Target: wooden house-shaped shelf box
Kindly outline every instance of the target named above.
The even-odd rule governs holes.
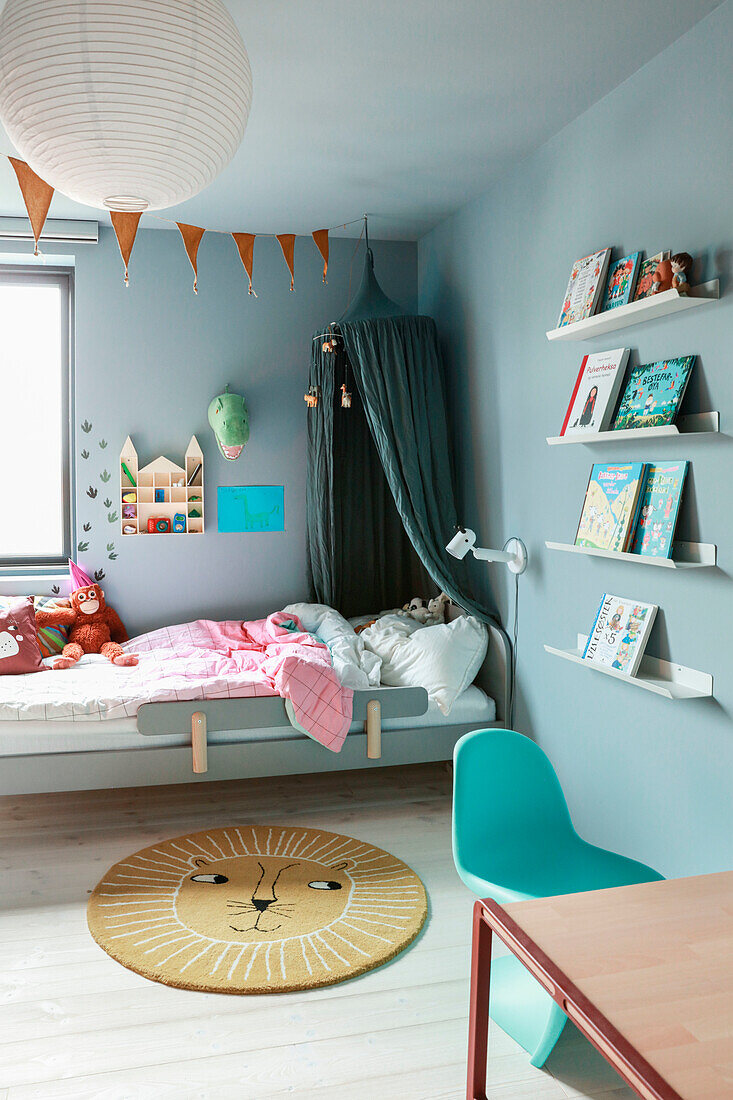
[[[192,436],[184,458],[184,467],[163,456],[139,468],[137,453],[128,435],[120,455],[120,506],[121,528],[123,536],[153,533],[165,533],[167,527],[173,533],[204,533],[203,454],[195,436]],[[161,520],[157,532],[149,532],[149,520]]]

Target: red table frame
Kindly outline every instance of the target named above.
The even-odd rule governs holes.
[[[529,937],[504,909],[490,898],[475,902],[473,913],[473,928],[468,1056],[467,1100],[488,1100],[486,1092],[486,1077],[488,1046],[489,1004],[492,934],[496,933],[509,949],[528,969],[581,1031],[635,1092],[645,1100],[682,1100],[677,1091],[667,1084],[653,1068],[574,984]]]

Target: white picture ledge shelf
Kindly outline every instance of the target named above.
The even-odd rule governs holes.
[[[675,424],[653,427],[603,431],[594,433],[550,437],[546,437],[546,441],[550,446],[573,444],[591,444],[632,440],[658,439],[664,437],[676,437],[683,435],[720,432],[720,415],[718,411],[712,411],[680,416]]]
[[[614,677],[632,685],[673,700],[713,697],[713,675],[645,655],[642,659],[639,671],[633,678],[617,670],[586,662],[582,656],[588,637],[579,633],[577,640],[577,648],[565,650],[546,645],[543,648],[549,653],[580,665],[590,670]]]
[[[693,287],[688,295],[680,295],[677,290],[671,289],[594,315],[585,319],[548,331],[546,335],[548,340],[576,341],[588,339],[635,325],[642,322],[700,306],[719,298],[719,283],[717,279]]]
[[[590,556],[614,559],[644,565],[675,569],[705,568],[715,566],[717,561],[717,548],[715,544],[709,544],[675,541],[673,545],[673,558],[666,558],[646,556],[635,553],[620,552],[549,541],[545,541],[547,549]]]

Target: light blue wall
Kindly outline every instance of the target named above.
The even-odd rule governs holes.
[[[587,838],[639,857],[671,876],[733,867],[733,629],[733,520],[731,486],[733,439],[727,434],[640,445],[547,448],[545,436],[557,434],[583,353],[626,344],[644,361],[694,352],[699,355],[689,407],[720,409],[725,434],[733,429],[732,308],[733,206],[733,64],[733,4],[731,0],[539,150],[494,188],[423,239],[419,246],[420,310],[436,317],[445,344],[465,523],[479,529],[481,541],[499,546],[507,535],[520,534],[529,546],[530,568],[521,581],[518,727],[533,734],[556,765],[578,827]],[[690,458],[692,466],[680,536],[719,544],[719,569],[679,573],[546,551],[544,539],[572,542],[591,462],[656,458]],[[554,327],[573,260],[608,244],[618,251],[684,249],[701,258],[696,278],[721,276],[722,302],[583,344],[547,343],[544,331]],[[578,630],[588,630],[603,590],[658,603],[661,610],[648,651],[715,674],[715,700],[673,703],[549,656],[542,643],[571,646]],[[483,584],[490,573],[500,605],[506,611],[509,594],[506,574],[500,566],[474,568]]]
[[[134,246],[128,289],[124,286],[120,256],[111,229],[102,229],[99,246],[80,246],[76,252],[76,385],[77,539],[89,539],[89,550],[78,558],[90,572],[102,566],[107,573],[105,589],[132,633],[197,617],[232,618],[269,612],[305,595],[305,462],[306,410],[303,398],[309,370],[311,336],[316,327],[339,316],[346,306],[355,240],[332,239],[328,286],[321,285],[322,262],[313,243],[305,238],[295,242],[296,291],[289,292],[289,276],[277,241],[263,237],[255,243],[255,297],[248,297],[246,278],[231,238],[214,234],[205,235],[199,251],[199,295],[192,294],[192,273],[177,231],[141,230]],[[105,486],[98,477],[104,467],[115,472],[121,445],[130,433],[142,464],[162,454],[180,461],[192,433],[197,435],[205,456],[206,535],[199,537],[121,538],[118,523],[109,524],[103,502],[108,489],[115,506],[114,478]],[[217,484],[284,484],[286,533],[217,534],[216,516]],[[245,395],[250,410],[251,438],[239,460],[228,463],[220,456],[206,417],[209,400],[228,383]],[[387,294],[413,311],[416,305],[416,244],[374,241],[375,265]],[[354,258],[352,288],[358,287],[363,261],[363,244]],[[106,542],[114,542],[118,559],[108,561]],[[78,430],[85,418],[94,426],[88,437]],[[90,483],[100,490],[94,502],[85,493]],[[78,456],[84,446],[92,453],[86,462]],[[80,528],[91,520],[93,529],[88,536]],[[106,451],[97,446],[101,438],[108,440]]]

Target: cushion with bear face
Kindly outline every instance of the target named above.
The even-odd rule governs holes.
[[[68,641],[69,627],[64,625],[54,625],[50,626],[38,627],[37,639],[39,648],[44,658],[60,654]],[[43,609],[48,610],[58,606],[67,608],[71,605],[69,599],[61,596],[53,596],[35,595],[31,597],[35,611]],[[16,597],[0,596],[0,610],[7,609]]]
[[[37,639],[37,630],[32,600],[24,596],[8,600],[7,606],[0,608],[0,675],[29,673],[43,670],[42,658]]]

